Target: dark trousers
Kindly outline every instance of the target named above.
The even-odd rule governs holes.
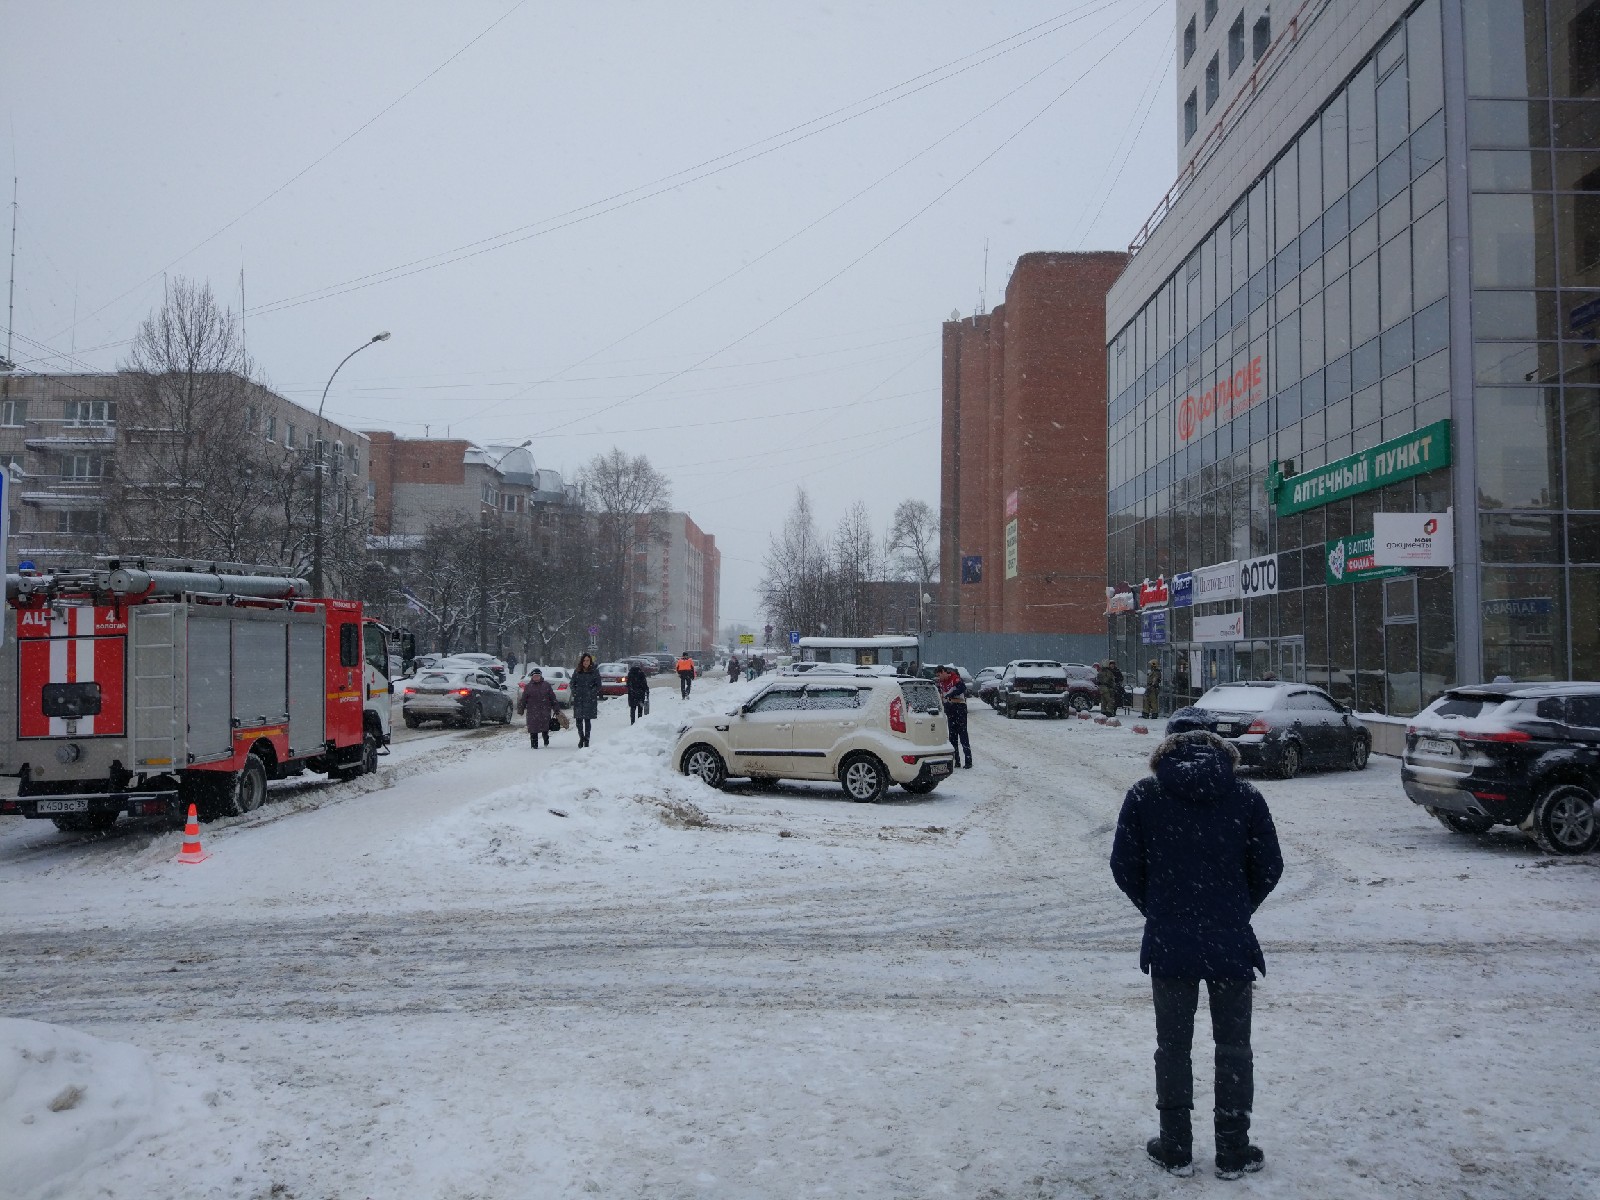
[[[1215,1125],[1219,1152],[1231,1145],[1241,1149],[1246,1145],[1253,1099],[1253,1062],[1250,1043],[1252,980],[1206,980],[1215,1049]],[[1189,1110],[1193,1109],[1192,1045],[1200,979],[1151,978],[1157,1031],[1155,1059],[1157,1105],[1161,1112],[1164,1137],[1170,1124],[1187,1132]]]
[[[970,766],[972,758],[968,729],[968,712],[965,704],[945,705],[945,713],[947,717],[952,745],[965,755],[965,762]]]
[[[681,692],[681,697],[686,698],[690,695],[693,679],[693,674],[686,672],[679,672]]]
[[[587,746],[589,743],[593,720],[589,718],[576,718],[576,725],[580,740],[580,746]]]
[[[630,724],[636,723],[637,719],[645,714],[646,710],[646,702],[642,699],[637,699],[630,697],[629,703],[630,717]]]

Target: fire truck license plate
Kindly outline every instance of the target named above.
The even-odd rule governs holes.
[[[87,811],[87,800],[81,799],[42,800],[36,801],[36,811],[40,813],[59,813],[82,812]]]

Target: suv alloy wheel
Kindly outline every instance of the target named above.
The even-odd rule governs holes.
[[[1548,789],[1535,803],[1531,816],[1533,837],[1542,850],[1551,854],[1574,855],[1588,853],[1600,840],[1600,826],[1594,811],[1595,796],[1577,784],[1556,784]]]

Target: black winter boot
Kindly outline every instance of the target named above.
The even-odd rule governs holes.
[[[1216,1149],[1216,1174],[1219,1179],[1236,1180],[1246,1173],[1258,1172],[1264,1168],[1264,1151],[1249,1143],[1250,1112],[1246,1111],[1217,1109],[1214,1113]]]
[[[1146,1150],[1151,1160],[1170,1174],[1180,1177],[1190,1177],[1193,1173],[1191,1116],[1188,1108],[1165,1108],[1160,1110],[1161,1136],[1148,1140]]]

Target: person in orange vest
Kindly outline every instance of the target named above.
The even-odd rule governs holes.
[[[681,694],[684,699],[690,695],[693,680],[697,669],[694,661],[685,650],[676,663],[676,671],[680,680]]]

